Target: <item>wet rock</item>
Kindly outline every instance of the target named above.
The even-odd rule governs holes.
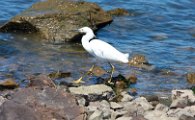
[[[24,120],[28,119],[37,120],[47,120],[56,119],[60,120],[65,119],[79,119],[84,118],[84,110],[83,108],[78,106],[76,102],[74,97],[68,93],[66,93],[62,90],[57,90],[50,87],[46,87],[39,89],[33,87],[31,88],[18,89],[16,92],[10,94],[10,98],[8,102],[3,103],[3,104],[0,108],[0,117],[3,117],[2,120]],[[29,116],[33,116],[30,119]]]
[[[129,93],[130,95],[135,96],[137,95],[137,89],[135,88],[130,88]]]
[[[52,79],[50,79],[47,75],[41,74],[37,76],[36,75],[32,75],[28,76],[28,80],[30,81],[28,86],[31,87],[35,86],[34,87],[36,86],[37,87],[42,87],[46,86],[55,87],[55,84]]]
[[[93,101],[105,99],[108,100],[114,98],[111,96],[114,96],[114,92],[111,87],[108,86],[103,84],[98,84],[96,85],[85,86],[73,87],[69,87],[69,89],[70,93],[71,93],[77,96],[82,96],[88,100],[89,101]]]
[[[172,90],[172,104],[170,105],[172,109],[173,108],[179,108],[177,107],[184,108],[186,106],[190,105],[194,105],[195,103],[195,98],[194,94],[192,90]]]
[[[135,84],[137,81],[137,76],[134,74],[132,74],[126,77],[126,78],[129,82],[130,80],[130,84]]]
[[[13,89],[18,87],[19,86],[15,81],[14,79],[10,78],[8,79],[6,79],[2,81],[0,81],[0,88],[3,89]]]
[[[128,16],[129,14],[130,13],[126,10],[121,8],[116,8],[118,9],[115,9],[107,11],[110,15],[115,16]]]
[[[165,33],[156,33],[150,36],[152,37],[152,38],[156,40],[163,40],[168,38],[168,35]]]
[[[153,70],[154,68],[155,67],[150,64],[149,63],[145,56],[143,55],[135,55],[130,59],[128,64],[131,66],[142,68],[148,70]]]
[[[53,79],[60,78],[64,78],[72,76],[71,75],[71,73],[70,72],[66,72],[56,71],[58,72],[53,72],[48,75],[48,76]]]
[[[48,42],[55,43],[63,43],[67,41],[81,40],[80,39],[81,35],[78,33],[71,30],[74,30],[80,28],[84,26],[88,26],[94,28],[94,30],[100,29],[102,27],[112,22],[112,19],[110,15],[99,7],[98,4],[81,1],[59,0],[43,0],[45,1],[38,2],[31,6],[31,7],[20,14],[14,17],[8,22],[1,27],[0,26],[0,31],[3,32],[10,32],[31,33],[35,34],[38,36],[42,38]]]
[[[92,71],[93,75],[100,77],[101,76],[107,73],[105,70],[98,66],[94,66],[93,70]]]
[[[185,76],[187,77],[187,81],[192,84],[195,84],[195,73],[189,73]]]
[[[155,101],[159,101],[159,100],[158,96],[154,95],[146,95],[148,96],[144,96],[147,100],[149,102]]]

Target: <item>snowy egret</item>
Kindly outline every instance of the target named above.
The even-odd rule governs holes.
[[[85,50],[95,57],[101,59],[106,60],[110,65],[112,69],[111,70],[110,78],[108,82],[111,83],[112,76],[115,69],[115,67],[109,62],[113,61],[125,63],[127,63],[129,62],[128,57],[129,59],[129,54],[127,53],[122,53],[115,48],[109,44],[101,40],[97,39],[92,29],[88,27],[84,27],[82,28],[81,28],[77,31],[79,32],[83,34],[84,34],[81,41],[83,46]],[[77,80],[73,82],[78,83],[82,82],[83,76],[82,76]],[[94,65],[88,70],[92,72]]]

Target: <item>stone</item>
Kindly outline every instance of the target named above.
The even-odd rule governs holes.
[[[130,95],[125,91],[121,93],[122,97],[121,102],[127,102],[133,100],[134,97],[133,97]]]
[[[118,109],[122,109],[124,107],[119,104],[115,102],[110,102],[111,109],[115,109],[114,110]]]
[[[92,101],[101,100],[99,99],[103,100],[103,99],[107,100],[112,99],[112,96],[114,96],[114,92],[111,87],[108,86],[103,84],[98,84],[96,85],[83,86],[75,87],[69,87],[69,89],[70,93],[71,93],[77,96],[84,96],[88,101]]]
[[[0,107],[6,100],[4,97],[0,96]]]
[[[195,115],[195,105],[191,106],[188,106],[184,108],[171,109],[167,112],[168,116],[175,117],[179,118],[184,115],[187,116],[194,117]]]
[[[120,117],[115,120],[133,120],[132,117],[126,117],[122,116],[124,117]]]
[[[170,106],[170,108],[183,108],[187,106],[188,106],[188,100],[183,98],[179,98],[174,100],[173,100]]]
[[[178,118],[176,117],[171,117],[167,116],[166,112],[160,111],[148,111],[144,114],[144,118],[148,119],[149,120],[178,120]]]
[[[52,79],[47,76],[48,75],[41,74],[39,75],[35,76],[37,75],[32,75],[28,76],[29,84],[28,86],[31,87],[41,87],[46,86],[55,87],[55,84]]]
[[[130,13],[126,10],[121,8],[117,8],[112,10],[107,11],[110,15],[115,16],[128,16],[129,14]]]
[[[0,116],[2,119],[0,118],[0,120],[19,120],[18,117],[21,120],[27,120],[27,118],[31,120],[41,120],[62,119],[71,119],[84,118],[84,108],[77,105],[76,101],[74,96],[59,89],[57,90],[53,88],[49,87],[37,88],[31,87],[33,88],[22,88],[10,93],[10,97],[8,102],[4,102],[0,107]],[[30,119],[29,116],[33,116]]]
[[[31,107],[29,106],[25,106],[27,105],[22,104],[12,101],[6,101],[0,108],[0,120],[39,120],[41,119],[40,115],[41,117],[40,113],[35,111],[36,110],[31,109]]]
[[[6,79],[2,81],[0,81],[0,88],[5,89],[13,89],[18,87],[19,86],[15,81],[15,80],[11,78],[7,78],[9,79]]]
[[[124,110],[128,111],[128,115],[136,115],[134,114],[139,115],[143,115],[146,111],[151,110],[155,109],[154,108],[146,99],[147,98],[141,97],[139,97],[134,100],[130,102],[123,102],[119,103],[124,107]]]
[[[100,102],[101,101],[91,102],[90,101],[89,106],[87,106],[87,110],[89,115],[91,115],[94,111],[99,110],[101,110],[103,113],[103,118],[106,119],[110,118],[111,114],[110,108],[110,104],[107,102],[109,101],[103,100]]]
[[[112,109],[111,116],[111,120],[115,120],[116,118],[124,116],[127,112],[128,111],[123,110],[117,111],[113,111]]]
[[[86,98],[80,97],[82,98],[77,98],[77,103],[78,101],[79,106],[86,106],[86,102],[87,103],[85,99]]]
[[[29,8],[23,12],[13,18],[2,26],[0,27],[0,31],[3,32],[15,32],[36,34],[37,37],[41,38],[47,42],[53,43],[56,44],[63,43],[67,41],[76,41],[80,40],[81,36],[79,33],[72,31],[78,29],[84,26],[87,26],[92,28],[95,30],[97,30],[108,24],[112,23],[112,18],[110,14],[106,12],[102,9],[96,4],[82,1],[58,0],[43,0],[45,1],[38,2],[34,4]]]
[[[167,106],[163,104],[160,103],[156,105],[155,110],[160,111],[167,112],[169,110],[168,106]]]
[[[195,73],[187,73],[186,77],[188,82],[192,84],[195,84]]]
[[[185,115],[181,115],[179,118],[179,120],[195,120],[195,117]]]
[[[140,54],[132,56],[132,58],[130,59],[128,64],[131,66],[132,66],[145,69],[150,71],[154,69],[154,66],[150,64],[144,55],[138,55]]]
[[[168,35],[165,33],[156,33],[150,36],[152,37],[152,38],[156,40],[164,40],[168,38]]]
[[[186,106],[190,105],[194,105],[195,103],[195,98],[194,94],[192,90],[172,90],[172,94],[171,97],[172,99],[171,108],[180,107],[184,108]]]
[[[103,118],[102,113],[103,115],[103,112],[99,110],[96,110],[89,118],[88,120],[102,120]]]

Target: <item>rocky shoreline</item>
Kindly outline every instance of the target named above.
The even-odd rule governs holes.
[[[51,79],[48,77],[39,77],[34,81],[29,83],[30,87],[22,88],[17,88],[13,90],[6,90],[2,91],[0,95],[0,120],[20,120],[24,119],[37,120],[157,120],[194,120],[195,116],[195,96],[192,90],[172,90],[171,99],[170,105],[166,105],[161,102],[157,96],[144,97],[142,96],[132,96],[127,92],[123,90],[120,94],[116,94],[114,90],[109,86],[104,84],[100,84],[85,86],[67,86],[61,85],[56,88],[51,85]]]

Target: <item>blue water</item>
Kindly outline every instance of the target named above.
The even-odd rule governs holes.
[[[119,0],[115,1],[111,0],[89,0],[87,1],[98,3],[103,9],[108,10],[113,9],[118,7],[127,9],[132,14],[129,16],[114,17],[114,20],[112,24],[100,30],[97,34],[98,37],[110,43],[123,52],[127,52],[131,53],[131,56],[135,54],[141,54],[145,56],[150,63],[154,65],[156,70],[150,71],[141,70],[136,68],[130,68],[129,66],[115,63],[117,72],[126,75],[134,73],[137,75],[138,79],[137,84],[130,86],[136,88],[139,94],[170,94],[171,89],[189,88],[191,85],[186,82],[185,74],[189,72],[195,72],[195,0],[160,0],[152,0],[148,1],[144,0]],[[101,63],[92,57],[82,49],[82,46],[78,44],[69,44],[57,46],[55,45],[46,45],[40,42],[38,38],[20,35],[0,33],[0,79],[2,80],[12,76],[18,83],[22,80],[26,80],[29,74],[42,73],[47,74],[51,72],[59,70],[72,72],[72,76],[67,80],[71,81],[78,78],[81,72],[87,70],[91,65],[95,63],[104,67],[107,68],[107,63]],[[30,0],[26,1],[22,0],[4,0],[0,2],[0,24],[4,24],[9,19],[27,8],[38,0]],[[174,75],[165,75],[161,72],[157,71],[170,71],[174,73]],[[88,83],[93,83],[94,78]],[[21,86],[25,86],[25,84],[21,84]]]

